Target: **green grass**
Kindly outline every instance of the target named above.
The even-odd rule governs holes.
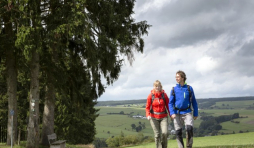
[[[213,136],[205,137],[194,137],[194,142],[193,147],[196,148],[202,148],[206,147],[215,148],[254,148],[254,132],[251,132],[247,133],[236,134],[226,135]],[[141,145],[135,146],[131,146],[127,148],[153,148],[155,147],[155,143],[153,142],[154,143],[149,143]],[[168,143],[168,147],[173,148],[178,148],[176,140],[169,140]]]
[[[232,109],[234,110],[228,109],[211,109],[207,110],[209,109],[205,109],[203,110],[199,110],[199,112],[202,112],[211,113],[212,116],[228,115],[230,114],[239,113],[241,117],[242,116],[253,116],[253,110],[249,110],[237,109]]]
[[[230,121],[225,122],[221,123],[223,129],[218,132],[231,133],[233,133],[233,131],[236,133],[238,133],[240,130],[246,132],[244,131],[254,132],[254,116],[253,111],[254,110],[233,109],[235,110],[224,109],[220,110],[201,110],[200,112],[212,113],[210,114],[213,116],[228,115],[236,113],[239,113],[240,117],[244,117],[248,116],[248,118],[240,118],[233,120],[241,122],[239,124],[233,123]],[[194,126],[197,127],[195,126],[196,122],[195,120]]]
[[[240,123],[238,124],[230,122],[231,121],[221,123],[221,124],[223,128],[223,129],[218,132],[222,132],[227,133],[232,133],[233,130],[236,133],[240,132],[238,131],[242,131],[246,132],[244,131],[254,132],[253,126],[254,122],[249,122],[248,118],[244,118],[242,119],[237,119],[234,121],[240,121]]]
[[[230,101],[216,102],[215,106],[217,106],[221,108],[230,108],[239,109],[246,108],[250,106],[254,106],[254,100],[247,100],[243,101]],[[223,105],[224,103],[224,107]]]
[[[126,114],[128,114],[132,112],[134,112],[134,115],[138,115],[137,114],[145,116],[145,108],[133,107],[126,107],[119,106],[115,107],[96,107],[96,109],[100,109],[100,111],[98,113],[101,115],[107,115],[107,113],[120,113],[122,111]]]
[[[212,136],[206,137],[194,137],[194,141],[193,148],[254,148],[254,142],[253,138],[254,136],[254,132],[250,132],[248,133],[233,134],[227,135]],[[135,146],[130,146],[124,148],[153,148],[155,147],[155,143],[153,141],[152,143],[148,143]],[[177,144],[176,140],[169,140],[168,143],[168,147],[173,148],[177,148]],[[25,142],[23,142],[22,141],[21,146],[15,146],[12,148],[25,148]],[[81,148],[82,147],[81,146],[68,145],[65,147],[72,148]],[[5,144],[1,143],[0,142],[0,147],[3,148],[10,148],[10,146],[6,146]],[[39,146],[41,147],[39,148],[47,148],[45,147]],[[84,146],[83,145],[82,148],[84,148]]]
[[[130,104],[131,107],[123,107],[123,105],[116,106],[112,107],[96,107],[96,109],[100,109],[99,114],[101,115],[95,120],[96,128],[96,133],[95,137],[100,138],[107,138],[113,136],[118,136],[122,132],[126,135],[137,135],[136,131],[131,129],[131,124],[136,124],[137,126],[139,122],[146,124],[146,129],[141,130],[145,136],[153,136],[153,131],[148,120],[144,119],[136,119],[132,118],[125,115],[110,115],[106,113],[120,113],[122,110],[126,114],[133,112],[133,115],[137,115],[137,114],[145,116],[145,108],[141,108],[142,104],[137,105],[133,104]],[[247,101],[233,101],[217,102],[216,106],[222,106],[222,104],[228,105],[234,108],[233,110],[229,109],[219,109],[199,110],[199,112],[204,112],[209,114],[213,116],[227,115],[231,115],[235,113],[239,113],[243,117],[249,116],[247,118],[243,118],[235,119],[235,121],[241,122],[238,124],[230,122],[231,121],[221,123],[223,129],[218,132],[223,133],[233,133],[234,130],[237,136],[240,130],[246,132],[247,130],[250,132],[254,132],[254,117],[253,110],[245,110],[244,108],[250,106],[248,105],[253,105],[254,101],[252,99]],[[202,137],[205,138],[199,142],[199,138],[195,138],[194,143],[195,147],[203,141],[205,141],[206,137]],[[202,120],[198,119],[194,121],[194,127],[198,128]],[[176,146],[176,140],[169,140],[169,147]],[[0,143],[0,147],[7,148],[5,145]],[[154,143],[146,145],[151,145],[151,147],[154,147]],[[22,148],[26,146],[20,147],[16,146],[13,148]],[[110,134],[107,134],[109,130]],[[242,133],[243,136],[246,133]],[[68,146],[71,147],[76,147],[74,146]],[[225,136],[230,136],[229,134]],[[209,139],[207,141],[209,144]],[[172,138],[172,135],[169,136]]]
[[[21,140],[20,145],[16,145],[12,147],[14,148],[26,148],[26,141],[22,141]],[[66,143],[66,148],[81,148],[81,147],[73,145],[67,144]],[[9,148],[12,146],[7,146],[6,143],[0,143],[0,148]],[[46,146],[41,146],[40,144],[39,148],[50,148]],[[87,148],[84,146],[82,146],[82,148]]]
[[[137,133],[134,129],[132,132],[131,124],[136,124],[137,126],[139,122],[144,123],[145,123],[146,127],[146,129],[142,130],[144,136],[153,136],[153,131],[148,120],[144,119],[136,119],[128,117],[128,115],[114,115],[112,114],[110,115],[106,113],[119,113],[122,111],[126,114],[128,114],[134,111],[133,115],[137,115],[137,114],[145,116],[145,108],[130,107],[126,107],[118,106],[116,107],[99,107],[96,109],[100,108],[99,114],[101,115],[97,118],[95,122],[96,126],[96,137],[101,138],[107,138],[114,135],[115,136],[120,135],[121,131],[126,135],[136,135]],[[200,123],[201,123],[201,120],[197,119],[194,123],[194,127],[198,128]],[[107,133],[109,130],[110,134]]]
[[[204,137],[194,137],[194,141],[193,148],[254,148],[254,142],[253,138],[254,136],[254,132],[250,132],[248,133],[235,134],[227,135],[214,136]],[[152,143],[140,144],[142,145],[134,146],[129,146],[125,148],[153,148],[155,147],[155,143],[153,141]],[[177,144],[176,140],[169,140],[168,143],[168,147],[173,148],[177,148]],[[23,142],[22,141],[21,146],[15,146],[12,148],[25,148],[25,142]],[[3,148],[10,148],[10,146],[6,146],[5,144],[1,143],[0,142],[0,147]],[[68,145],[65,147],[72,148],[80,148],[79,146],[69,145]],[[47,148],[45,147],[39,146],[41,147],[39,148]]]
[[[138,122],[145,123],[146,127],[146,129],[142,130],[144,136],[153,136],[153,132],[151,127],[149,121],[144,119],[134,119],[127,116],[129,115],[109,115],[106,113],[119,113],[122,111],[126,114],[128,114],[134,111],[133,115],[137,115],[137,114],[145,116],[145,108],[136,107],[133,105],[130,107],[125,107],[121,106],[113,107],[98,107],[96,108],[100,108],[99,114],[101,115],[97,118],[95,122],[96,126],[96,137],[99,138],[108,138],[108,137],[120,135],[121,131],[122,132],[126,135],[135,135],[138,133],[137,132],[131,129],[131,124],[135,124],[138,125]],[[222,109],[218,110],[212,109],[208,109],[210,110],[201,110],[198,112],[204,112],[208,113],[213,116],[227,115],[231,115],[235,113],[239,113],[240,116],[244,117],[248,116],[248,118],[243,118],[235,119],[235,121],[240,121],[240,123],[239,124],[233,123],[229,121],[227,122],[221,123],[223,129],[218,132],[223,133],[233,133],[233,130],[235,133],[239,133],[239,131],[244,131],[254,132],[254,117],[253,110],[236,109],[230,110],[232,109]],[[198,119],[194,121],[194,127],[198,128],[202,120]],[[245,101],[248,103],[241,103],[244,104],[253,103],[251,102],[253,101]],[[232,105],[229,100],[228,102],[230,103],[224,102],[226,104]],[[235,104],[236,101],[231,102]],[[109,130],[110,134],[107,134]]]
[[[14,148],[25,148],[26,146],[26,142],[25,141],[21,141],[20,144],[21,145],[16,145],[12,147]],[[7,146],[6,143],[0,143],[0,148],[9,148],[12,146]],[[39,148],[49,148],[44,146],[43,146],[39,146]]]
[[[108,137],[120,135],[122,131],[125,135],[135,135],[138,133],[134,130],[132,130],[131,125],[132,124],[138,125],[140,121],[143,125],[145,123],[146,128],[142,131],[145,136],[153,136],[153,132],[149,121],[145,119],[136,119],[129,117],[125,115],[112,114],[110,115],[106,113],[118,113],[122,111],[126,114],[127,113],[134,112],[133,116],[134,115],[138,115],[137,114],[145,116],[145,110],[143,107],[142,109],[138,108],[133,108],[115,107],[102,107],[99,112],[100,116],[96,119],[95,123],[96,125],[96,137],[101,138],[108,138]],[[108,130],[109,132],[111,134],[108,134]]]

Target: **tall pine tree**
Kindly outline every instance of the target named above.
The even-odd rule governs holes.
[[[3,14],[0,18],[1,22],[1,36],[2,48],[0,48],[0,49],[2,53],[0,59],[3,58],[5,59],[6,75],[7,89],[7,93],[6,95],[8,99],[8,109],[7,136],[7,145],[11,145],[11,139],[13,143],[15,143],[17,138],[17,113],[18,115],[17,108],[17,74],[16,59],[16,55],[15,51],[17,50],[15,46],[15,41],[16,37],[15,34],[15,30],[16,30],[14,21],[16,17],[15,16],[16,13],[13,10],[14,3],[11,1],[2,1],[1,4],[2,8],[0,12]]]
[[[25,91],[29,92],[29,122],[27,126],[28,131],[27,140],[27,147],[38,147],[39,139],[39,127],[42,110],[44,110],[42,122],[42,135],[41,143],[45,145],[48,144],[46,135],[56,132],[61,137],[73,143],[89,143],[93,140],[95,133],[95,126],[94,122],[97,116],[97,112],[94,108],[97,98],[102,95],[105,90],[106,85],[102,83],[102,79],[106,79],[107,85],[114,83],[118,78],[121,71],[122,63],[126,57],[131,64],[134,59],[134,51],[143,52],[144,44],[142,36],[148,33],[149,25],[144,21],[136,22],[132,17],[135,0],[60,0],[43,0],[39,1],[29,0],[21,0],[13,2],[13,7],[17,13],[14,20],[16,27],[11,29],[16,37],[15,42],[15,52],[21,53],[26,57],[21,64],[28,64],[19,66],[21,74],[18,75],[19,80],[18,87],[24,86],[24,91],[21,93],[24,98]],[[44,100],[39,97],[45,95],[44,105],[44,109],[39,109],[39,102]],[[79,138],[73,138],[74,132]],[[30,81],[30,86],[26,86],[28,81]],[[24,114],[19,116],[24,119]],[[24,75],[30,70],[30,74]],[[1,53],[5,51],[0,48]],[[55,131],[53,127],[57,127]],[[1,21],[3,22],[2,16]]]
[[[119,58],[122,57],[127,56],[129,61],[132,62],[134,58],[133,52],[136,51],[142,52],[144,45],[142,35],[147,34],[147,29],[150,27],[145,21],[136,23],[131,16],[133,14],[134,0],[128,0],[114,1],[79,0],[75,1],[45,1],[44,6],[50,8],[45,15],[45,21],[47,33],[47,38],[51,38],[46,44],[49,50],[58,49],[58,60],[63,63],[70,58],[73,52],[78,62],[72,61],[72,65],[78,65],[90,74],[91,83],[83,79],[80,83],[84,83],[87,87],[91,87],[91,93],[86,92],[89,97],[85,99],[95,100],[105,91],[105,87],[102,83],[103,76],[107,80],[107,84],[112,84],[118,77],[121,69],[123,58]],[[69,81],[75,78],[71,75],[76,71],[72,71],[64,76],[54,76],[55,79],[64,78],[60,81],[67,79],[68,84],[60,87],[66,87],[67,94],[73,99],[70,99],[73,104],[77,96],[78,92],[73,92],[73,86],[69,84],[78,85],[76,81]],[[63,119],[70,121],[72,116],[68,117],[68,113],[64,114],[61,117],[57,111],[56,115],[56,119],[61,119],[61,122],[57,122],[56,126],[70,129],[65,123]],[[42,131],[42,143],[46,143],[46,135],[54,131]],[[58,68],[67,71],[73,66],[62,64]],[[45,115],[43,122],[49,124],[44,127],[54,125],[54,121],[49,121]],[[66,135],[65,139],[73,138],[66,133],[62,132],[58,135]],[[52,107],[51,114],[46,114],[49,116],[55,115]],[[65,98],[70,100],[65,97],[56,97],[60,102],[60,98]],[[61,108],[62,103],[55,106]],[[78,64],[82,60],[82,64]],[[64,74],[62,70],[60,74]],[[66,119],[62,117],[66,115]],[[78,98],[82,101],[81,97]]]

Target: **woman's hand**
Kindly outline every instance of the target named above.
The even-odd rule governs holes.
[[[171,119],[175,119],[176,115],[177,114],[173,114],[172,116],[171,114]]]

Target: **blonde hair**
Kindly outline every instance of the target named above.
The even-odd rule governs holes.
[[[162,85],[160,81],[158,80],[156,80],[153,84],[153,86],[160,86],[161,88],[162,91]]]

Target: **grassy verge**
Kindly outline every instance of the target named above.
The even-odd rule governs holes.
[[[253,138],[254,136],[254,132],[250,132],[248,133],[243,133],[227,135],[212,136],[206,137],[194,137],[194,141],[193,148],[254,148],[254,142]],[[148,143],[136,146],[127,146],[124,148],[153,148],[155,147],[155,143],[154,142],[152,143]],[[66,147],[69,148],[92,148],[92,145],[71,145],[67,144]],[[178,148],[176,140],[169,140],[168,143],[168,147],[173,148]],[[24,142],[22,142],[20,146],[15,146],[12,148],[25,148],[26,143]],[[10,146],[6,146],[5,144],[1,143],[0,142],[0,147],[3,148],[10,148]],[[46,147],[40,146],[40,148],[48,148]]]
[[[207,137],[195,137],[193,147],[198,148],[254,148],[254,142],[253,138],[254,136],[254,132],[251,132],[249,133],[234,134],[228,135],[211,136]],[[149,144],[138,145],[140,146],[133,146],[127,148],[154,148],[156,144],[152,143],[147,143]],[[168,147],[173,148],[178,148],[176,140],[169,140],[168,143]]]
[[[92,148],[91,145],[74,145],[66,144],[66,148]],[[16,145],[12,147],[14,148],[26,148],[26,141],[21,141],[20,145]],[[12,146],[9,146],[4,143],[0,143],[0,148],[9,148]],[[49,148],[46,146],[41,146],[40,144],[39,148]]]

